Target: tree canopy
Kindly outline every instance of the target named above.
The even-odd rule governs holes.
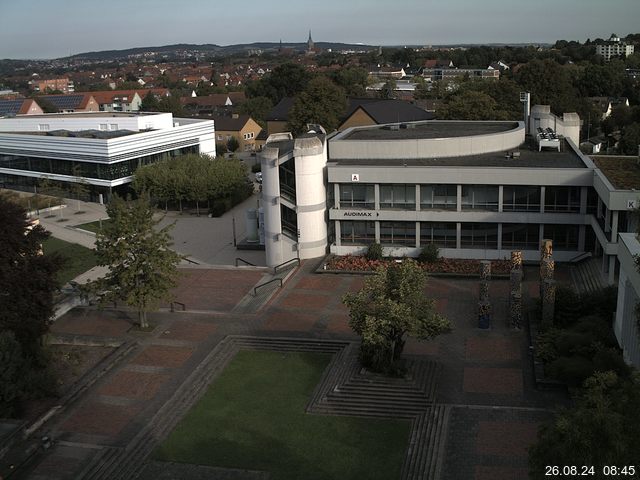
[[[177,266],[182,257],[171,249],[172,244],[169,233],[173,225],[169,225],[161,229],[157,228],[160,220],[154,219],[149,200],[145,194],[136,200],[126,201],[116,195],[107,207],[107,213],[111,221],[104,224],[96,238],[96,255],[100,265],[109,267],[108,274],[92,283],[91,288],[97,294],[102,302],[123,301],[137,310],[140,327],[148,327],[147,313],[157,307],[161,301],[168,301],[170,297],[170,290],[175,286],[178,273]]]
[[[396,370],[406,340],[405,335],[424,340],[431,339],[442,333],[448,332],[451,327],[450,322],[436,311],[433,301],[425,297],[426,274],[419,264],[406,258],[402,263],[379,269],[374,276],[368,278],[360,292],[346,294],[343,298],[343,302],[350,310],[350,327],[362,337],[361,360],[365,366],[376,371],[388,372]]]
[[[320,76],[311,80],[303,92],[298,95],[289,113],[288,126],[295,133],[304,133],[307,124],[320,124],[329,132],[334,130],[338,127],[347,107],[347,100],[344,90],[326,77]]]

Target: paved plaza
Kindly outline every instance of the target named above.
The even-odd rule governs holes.
[[[157,415],[177,391],[194,380],[194,372],[211,362],[211,355],[229,335],[358,342],[348,326],[348,312],[341,301],[342,294],[362,288],[364,275],[314,274],[317,262],[309,261],[302,265],[257,313],[238,313],[234,308],[253,287],[264,280],[266,271],[256,268],[185,268],[175,297],[187,310],[171,312],[165,309],[150,315],[153,331],[143,333],[134,327],[136,313],[122,308],[111,309],[77,308],[58,320],[52,327],[52,333],[94,343],[115,338],[132,346],[130,352],[112,365],[96,382],[43,426],[42,430],[55,439],[54,447],[37,459],[28,479],[104,478],[96,466],[111,454],[115,456],[133,448],[141,431],[157,421]],[[535,441],[537,427],[564,398],[560,395],[535,391],[525,331],[514,331],[506,326],[508,279],[491,280],[490,293],[494,306],[491,330],[477,330],[475,311],[480,282],[475,279],[431,277],[425,294],[435,300],[436,308],[453,322],[455,330],[430,342],[407,341],[406,357],[437,362],[442,368],[435,392],[435,404],[447,406],[448,420],[440,438],[442,479],[526,479],[528,446]],[[536,292],[535,269],[526,272],[524,289],[531,303]],[[261,478],[258,472],[247,476],[211,469],[207,478]],[[148,458],[149,450],[143,450],[135,460],[138,465],[149,465],[149,472],[159,467]]]

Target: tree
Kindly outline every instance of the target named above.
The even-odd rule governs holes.
[[[619,144],[620,153],[628,155],[637,155],[639,151],[640,145],[640,123],[633,123],[624,127],[622,135]]]
[[[312,76],[303,66],[292,63],[285,63],[277,67],[270,73],[264,76],[258,81],[249,83],[246,88],[246,93],[249,98],[260,97],[269,97],[275,106],[282,98],[296,95],[304,90]]]
[[[497,102],[491,97],[484,93],[476,91],[463,91],[450,97],[449,101],[438,108],[436,114],[438,119],[455,120],[501,120],[503,115],[497,109]]]
[[[383,85],[379,93],[380,98],[387,99],[391,99],[396,98],[396,93],[397,83],[395,79],[389,78]]]
[[[397,370],[399,361],[405,342],[406,335],[421,339],[431,339],[451,329],[450,322],[436,311],[433,300],[425,298],[424,291],[427,275],[417,263],[406,258],[402,263],[380,268],[375,275],[367,279],[361,292],[347,294],[341,299],[350,310],[350,326],[362,339],[360,357],[365,366],[375,371],[390,372]]]
[[[575,104],[579,96],[576,92],[572,85],[568,69],[553,60],[549,59],[541,60],[535,59],[524,65],[515,75],[515,81],[526,91],[531,92],[531,100],[532,104],[550,105],[553,111],[560,113],[575,111]]]
[[[233,136],[231,136],[228,140],[226,145],[229,152],[236,152],[240,146],[239,142],[237,138]]]
[[[74,176],[74,180],[70,183],[69,188],[71,192],[76,198],[77,202],[76,207],[76,213],[80,213],[80,202],[81,198],[86,196],[90,191],[87,180],[82,176],[82,172],[81,168],[79,164],[75,164],[72,169],[72,175]]]
[[[8,330],[13,332],[25,355],[36,358],[40,356],[40,338],[48,331],[50,319],[53,315],[54,295],[59,285],[55,276],[62,263],[60,256],[41,256],[41,245],[50,234],[39,225],[34,225],[27,219],[25,209],[0,195],[0,237],[2,241],[0,252],[0,331]]]
[[[272,101],[268,97],[258,96],[260,97],[249,98],[243,103],[238,108],[239,113],[246,114],[250,116],[254,120],[263,128],[266,128],[266,122],[265,120],[268,114],[273,107]]]
[[[326,77],[322,76],[315,78],[309,82],[306,89],[297,97],[289,113],[288,127],[294,132],[299,134],[304,132],[307,124],[320,124],[329,132],[335,130],[339,125],[340,121],[346,110],[347,102],[344,90],[336,85]]]
[[[556,416],[552,423],[546,425],[539,431],[537,443],[530,449],[529,462],[531,478],[536,479],[548,478],[545,475],[545,465],[586,465],[595,466],[596,478],[606,478],[601,475],[604,466],[617,465],[637,465],[637,446],[640,441],[640,411],[637,407],[640,403],[640,383],[638,375],[629,379],[621,379],[612,371],[596,373],[585,382],[584,390],[578,395],[574,407],[561,410]]]
[[[127,201],[115,196],[107,207],[107,213],[112,222],[106,223],[96,237],[96,255],[100,265],[109,267],[108,273],[91,284],[91,290],[97,293],[102,303],[121,300],[137,310],[139,323],[142,328],[148,327],[147,313],[156,308],[161,301],[170,299],[170,290],[176,285],[177,267],[182,257],[171,249],[172,244],[169,234],[173,224],[158,230],[159,220],[154,220],[148,196],[143,194],[139,199]]]
[[[368,85],[368,78],[369,76],[367,70],[362,67],[356,66],[351,66],[340,69],[334,76],[334,80],[336,84],[343,88],[348,96],[353,97],[362,97],[366,96],[366,88]]]
[[[139,109],[144,112],[155,112],[159,111],[160,106],[158,100],[156,96],[153,92],[149,91],[144,97],[141,102]]]

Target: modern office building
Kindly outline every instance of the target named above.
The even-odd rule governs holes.
[[[618,250],[618,232],[634,231],[636,221],[633,214],[639,195],[627,185],[617,185],[609,179],[605,158],[597,164],[577,149],[580,121],[576,114],[565,114],[562,118],[552,115],[547,107],[535,106],[525,127],[525,122],[430,121],[350,128],[327,139],[323,133],[311,133],[295,139],[282,134],[270,137],[262,154],[265,237],[268,264],[273,265],[297,256],[304,259],[322,255],[327,251],[340,255],[364,252],[370,243],[381,243],[389,256],[416,256],[426,244],[435,243],[445,257],[493,259],[506,258],[514,248],[522,251],[526,260],[538,259],[540,240],[548,238],[554,241],[554,257],[558,262],[576,259],[588,252],[602,257],[602,268],[613,284]]]
[[[91,198],[97,201],[100,193],[106,201],[113,191],[126,191],[137,167],[188,153],[200,153],[215,156],[215,141],[214,122],[210,120],[175,118],[169,113],[116,113],[96,112],[92,113],[49,114],[7,118],[0,118],[0,186],[33,191],[39,179],[45,178],[63,185],[69,182],[83,182],[91,189]]]

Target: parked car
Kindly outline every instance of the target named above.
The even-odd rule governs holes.
[[[262,172],[256,172],[255,174],[255,178],[256,182],[261,184],[262,182]]]

